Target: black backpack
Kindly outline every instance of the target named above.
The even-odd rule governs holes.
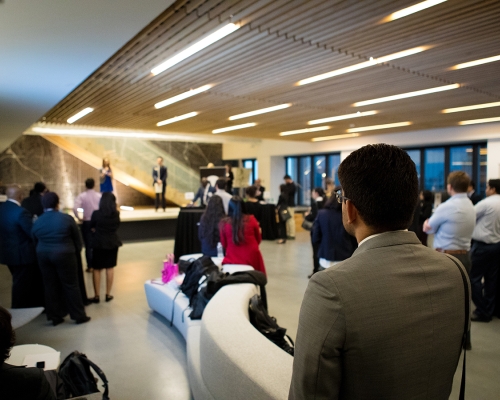
[[[102,370],[98,366],[88,359],[86,355],[77,351],[75,351],[67,356],[59,368],[59,375],[64,384],[66,395],[70,398],[99,392],[96,382],[97,380],[90,371],[90,367],[92,367],[102,381],[105,389],[103,395],[103,400],[109,400],[108,393],[108,382],[106,377]]]
[[[286,329],[279,326],[275,318],[270,316],[267,311],[258,295],[255,295],[250,299],[249,310],[250,321],[255,328],[267,338],[292,356],[294,355],[294,342],[286,333]]]
[[[199,289],[193,299],[192,310],[190,317],[192,320],[201,319],[205,308],[207,304],[219,289],[218,283],[224,279],[226,275],[221,272],[217,271],[212,271],[205,279],[200,282]]]
[[[211,272],[219,272],[219,269],[212,261],[211,257],[207,256],[204,256],[192,262],[187,268],[183,282],[179,289],[189,298],[189,306],[193,306],[194,297],[198,294],[200,282],[205,280],[209,276]]]

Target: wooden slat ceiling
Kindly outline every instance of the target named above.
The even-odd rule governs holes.
[[[258,126],[226,133],[236,137],[269,138],[288,140],[309,140],[314,137],[344,134],[347,128],[410,121],[412,126],[371,132],[386,133],[454,126],[460,121],[500,116],[500,107],[449,114],[440,113],[441,109],[500,101],[500,61],[461,70],[448,70],[452,65],[500,54],[500,1],[451,0],[398,20],[379,23],[387,15],[417,3],[413,0],[346,1],[334,0],[287,1],[283,0],[213,0],[183,1],[179,0],[130,41],[69,95],[41,118],[39,122],[60,123],[86,107],[93,107],[95,111],[81,119],[78,124],[91,126],[211,134],[213,129],[255,121]],[[150,75],[151,69],[229,21],[242,24],[240,29],[157,76]],[[303,86],[294,85],[299,80],[418,46],[433,46],[424,52]],[[329,123],[332,129],[320,132],[281,137],[278,132],[308,128],[306,121],[367,110],[379,110],[377,115]],[[446,85],[459,82],[460,89],[362,107],[352,107],[354,102]],[[157,102],[207,84],[215,84],[211,90],[158,110],[152,106]],[[293,103],[291,108],[234,121],[228,121],[229,116],[288,102]],[[156,122],[194,111],[201,113],[196,117],[158,128]]]

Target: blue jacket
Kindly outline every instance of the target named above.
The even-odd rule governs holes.
[[[19,265],[30,264],[36,262],[36,257],[35,248],[31,237],[32,225],[32,218],[29,212],[25,209],[10,201],[4,203],[0,203],[0,263],[7,265]]]
[[[82,248],[82,243],[79,229],[75,221],[71,216],[58,211],[47,211],[34,222],[32,232],[36,247],[36,252],[65,253],[73,253],[80,252]]]
[[[205,190],[206,189],[202,186],[200,186],[193,200],[193,204],[194,203],[199,199],[200,199],[200,204],[201,206],[206,205],[203,199]],[[216,189],[214,187],[210,186],[207,195],[207,204],[208,202],[209,197],[211,197],[216,191]],[[208,185],[210,185],[209,182]]]

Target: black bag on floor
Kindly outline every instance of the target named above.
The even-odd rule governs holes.
[[[183,282],[179,289],[189,298],[189,306],[193,307],[193,301],[198,292],[201,281],[205,279],[209,276],[211,272],[219,272],[219,269],[212,261],[211,257],[207,256],[203,256],[190,264],[187,268]]]
[[[267,338],[292,356],[294,355],[294,342],[286,333],[286,329],[279,326],[275,318],[270,316],[267,311],[258,295],[254,295],[250,300],[249,309],[250,321],[255,328]]]
[[[102,370],[94,363],[87,358],[86,355],[77,351],[75,351],[67,356],[59,368],[59,375],[63,382],[66,394],[70,398],[99,392],[97,385],[97,380],[90,371],[90,366],[93,369],[102,381],[105,389],[103,395],[103,400],[109,400],[108,393],[108,382],[106,377]]]

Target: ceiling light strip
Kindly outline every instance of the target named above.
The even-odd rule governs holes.
[[[163,121],[158,122],[156,125],[158,126],[162,126],[176,122],[197,116],[200,113],[196,112],[191,112],[189,113],[171,118]]]
[[[332,128],[329,126],[322,126],[320,127],[308,128],[296,130],[282,132],[278,135],[281,136],[285,136],[299,134],[327,130]]]
[[[477,60],[464,63],[458,64],[450,68],[451,70],[455,70],[467,68],[475,66],[493,62],[498,61],[500,61],[500,55],[490,57]]]
[[[373,115],[378,113],[378,111],[367,111],[363,112],[357,111],[359,112],[355,113],[325,118],[314,120],[308,121],[308,124],[311,125],[326,123],[331,122],[348,119],[366,116]]]
[[[240,25],[232,23],[229,23],[203,39],[190,46],[186,49],[166,60],[156,67],[151,70],[152,75],[157,75],[161,73],[189,57],[194,54],[200,51],[214,43],[230,34],[240,28]]]
[[[447,0],[427,0],[422,2],[406,8],[400,10],[391,14],[387,17],[382,20],[382,22],[388,22],[405,17],[423,10],[434,6],[441,3],[445,2]]]
[[[391,101],[407,98],[423,95],[439,92],[455,89],[461,86],[458,84],[454,84],[450,85],[447,85],[428,89],[416,91],[385,97],[363,101],[354,103],[353,106],[356,107]]]
[[[212,133],[214,134],[241,129],[242,129],[255,126],[258,125],[255,123],[247,123],[245,124],[237,125],[229,127],[221,128],[213,130]]]
[[[370,126],[362,127],[347,129],[347,132],[350,133],[361,132],[375,130],[386,129],[405,126],[408,126],[412,124],[412,122],[408,121],[404,122],[402,122],[387,124]]]
[[[280,110],[291,107],[293,105],[290,103],[285,103],[287,104],[283,104],[266,108],[261,109],[249,112],[236,115],[229,117],[229,120],[235,120],[244,118],[257,115],[266,113]]]
[[[496,122],[500,121],[500,117],[494,117],[492,118],[488,118],[471,120],[461,121],[460,120],[459,125],[467,125],[485,123]]]
[[[315,76],[302,80],[297,83],[299,86],[315,82],[326,79],[358,70],[369,67],[392,60],[405,57],[411,55],[419,53],[426,50],[432,46],[421,46],[419,47],[413,48],[374,59],[375,58],[370,58],[370,60],[357,64]]]
[[[466,111],[480,109],[500,106],[500,102],[493,102],[491,103],[486,103],[468,106],[467,106],[445,109],[440,112],[444,113],[450,113]]]
[[[68,123],[71,124],[78,120],[84,116],[94,111],[94,109],[90,107],[88,107],[69,118],[67,120]]]
[[[327,141],[341,139],[357,137],[361,136],[357,133],[352,133],[350,134],[344,134],[331,136],[319,137],[311,139],[311,141],[316,142],[323,141]]]
[[[196,89],[193,89],[168,99],[162,101],[155,104],[154,107],[157,109],[159,109],[169,105],[185,99],[191,97],[209,90],[210,89],[215,85],[205,85]]]

